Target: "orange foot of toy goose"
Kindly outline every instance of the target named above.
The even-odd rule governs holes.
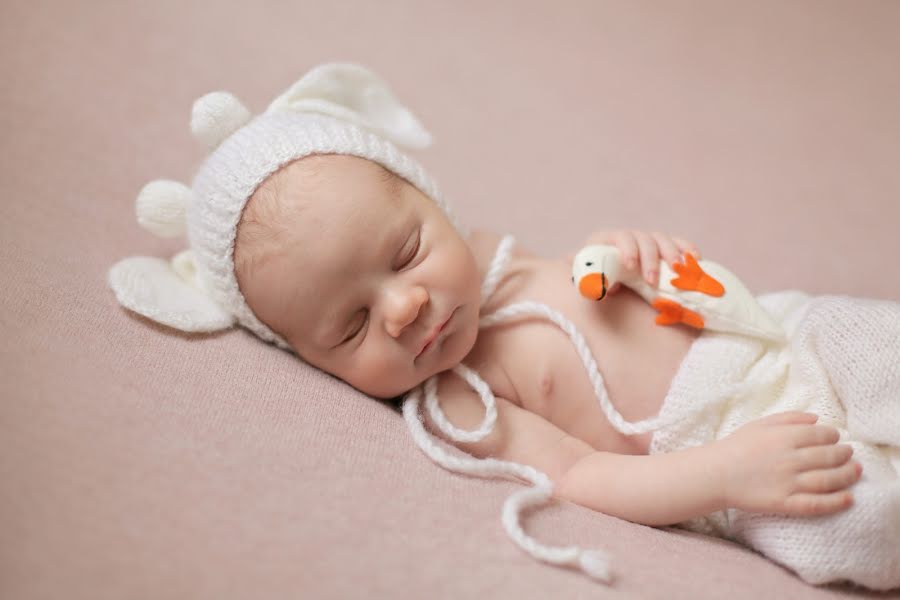
[[[711,296],[720,297],[724,294],[724,288],[722,284],[703,270],[694,256],[689,253],[685,255],[685,263],[674,263],[672,267],[679,277],[671,280],[671,285],[678,289],[689,291],[697,291]]]
[[[700,329],[704,329],[704,320],[701,315],[684,307],[673,301],[663,298],[658,298],[653,301],[652,305],[660,314],[657,315],[655,322],[660,325],[668,325],[682,323],[695,328]]]

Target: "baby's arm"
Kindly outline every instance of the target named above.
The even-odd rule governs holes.
[[[858,463],[850,460],[852,447],[838,443],[839,433],[832,427],[815,425],[816,415],[795,412],[779,413],[749,423],[718,442],[668,454],[650,455],[624,455],[597,451],[583,441],[568,434],[540,416],[496,396],[497,419],[493,432],[478,442],[452,442],[469,454],[526,464],[545,473],[554,483],[554,495],[600,512],[647,525],[669,525],[731,506],[749,511],[799,515],[822,515],[848,508],[853,500],[847,488],[857,481],[862,470]],[[441,410],[454,426],[469,430],[475,429],[483,419],[484,407],[478,395],[456,376],[441,383],[439,394]],[[436,435],[442,436],[426,412],[426,426]]]
[[[559,482],[567,471],[582,458],[593,453],[594,449],[584,441],[570,435],[539,415],[524,409],[501,397],[495,396],[497,417],[493,430],[485,437],[475,442],[460,442],[447,440],[442,432],[433,424],[429,412],[425,411],[425,425],[433,433],[476,457],[483,458],[488,457],[528,465],[544,473],[555,483]],[[484,417],[484,406],[479,396],[463,381],[453,374],[452,379],[443,378],[439,387],[438,394],[440,408],[450,423],[461,429],[472,430],[479,426]]]
[[[852,504],[852,497],[847,488],[857,481],[861,472],[860,464],[850,460],[852,447],[837,443],[840,434],[831,427],[814,425],[817,416],[807,413],[789,412],[776,414],[751,422],[720,441],[674,453],[646,456],[621,455],[604,452],[594,452],[585,456],[572,466],[558,483],[555,495],[607,514],[649,525],[673,524],[729,507],[750,511],[794,515],[820,515],[844,510]]]

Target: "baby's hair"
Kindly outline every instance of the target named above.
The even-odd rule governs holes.
[[[247,202],[237,229],[234,251],[235,274],[238,282],[245,281],[258,266],[262,264],[278,250],[288,228],[289,216],[294,215],[305,207],[309,197],[327,176],[327,170],[320,169],[320,159],[326,155],[312,155],[287,164],[267,178],[256,190]],[[378,167],[384,183],[389,186],[390,197],[396,198],[399,193],[402,178],[379,164],[372,162]],[[284,185],[285,171],[292,168],[303,168],[303,190],[286,190]]]
[[[389,186],[390,197],[397,198],[400,191],[400,187],[403,180],[399,175],[380,165],[378,165],[381,169],[383,179],[381,180]]]
[[[257,189],[248,201],[243,212],[236,232],[234,252],[235,273],[238,281],[246,280],[257,266],[271,256],[285,229],[284,225],[287,207],[287,201],[284,194],[281,172],[277,172],[265,180]]]

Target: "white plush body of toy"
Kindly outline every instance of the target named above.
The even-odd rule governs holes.
[[[655,287],[647,283],[640,272],[629,272],[621,268],[621,254],[617,247],[606,245],[590,245],[581,249],[573,260],[573,282],[583,296],[592,300],[602,300],[611,286],[617,281],[633,290],[659,311],[655,323],[662,325],[683,323],[694,328],[744,334],[778,342],[785,341],[784,331],[760,305],[738,278],[723,266],[708,260],[699,260],[687,253],[684,263],[676,263],[673,268],[661,260],[659,282]]]

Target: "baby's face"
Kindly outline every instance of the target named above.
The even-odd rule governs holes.
[[[472,251],[438,206],[404,179],[392,177],[376,163],[350,156],[328,155],[302,158],[273,175],[249,201],[238,232],[235,254],[257,252],[241,231],[245,221],[271,219],[279,231],[263,256],[255,256],[251,268],[238,268],[239,287],[256,316],[285,339],[302,358],[372,396],[387,398],[402,395],[432,375],[460,363],[474,344],[478,328],[481,278]],[[280,209],[263,205],[275,201]],[[272,196],[272,184],[279,197]]]

